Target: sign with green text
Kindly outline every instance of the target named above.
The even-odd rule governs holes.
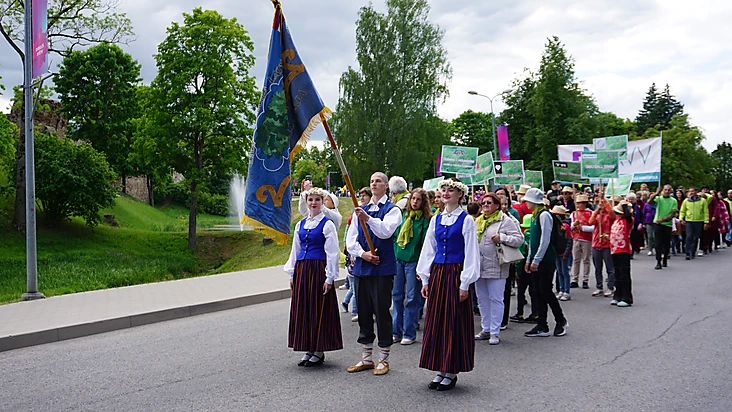
[[[597,152],[582,152],[581,157],[581,177],[584,179],[610,179],[618,177],[619,161],[619,156],[618,152],[610,151],[599,151]]]
[[[590,183],[588,179],[582,179],[581,174],[581,162],[557,161],[553,161],[553,165],[554,179],[559,181],[580,184],[588,184]]]
[[[475,184],[488,184],[490,179],[493,179],[495,175],[493,167],[493,157],[492,152],[488,152],[478,156],[477,160],[476,169],[476,173],[472,177],[472,181]]]
[[[505,161],[493,161],[493,168],[495,176],[494,181],[494,185],[519,185],[523,184],[524,178],[524,169],[523,160],[509,160]]]
[[[614,136],[598,138],[593,139],[593,146],[595,151],[614,151],[619,153],[619,160],[627,160],[628,135],[621,135],[619,136]]]
[[[440,173],[450,173],[470,175],[475,174],[478,154],[478,148],[472,147],[446,146],[442,146],[440,169]]]
[[[531,186],[531,188],[536,188],[544,190],[543,183],[543,172],[539,171],[525,170],[524,173],[524,177],[523,184]]]

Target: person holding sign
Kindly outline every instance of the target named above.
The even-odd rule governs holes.
[[[348,368],[348,372],[354,373],[374,368],[374,375],[385,375],[389,370],[390,347],[393,343],[392,330],[392,319],[390,309],[394,277],[397,270],[394,246],[394,233],[402,221],[401,210],[387,198],[386,192],[388,178],[383,172],[377,172],[371,175],[370,188],[373,196],[368,204],[355,209],[347,235],[346,244],[349,254],[356,258],[354,266],[354,281],[359,317],[359,336],[358,341],[362,346],[362,359],[355,365]],[[377,367],[372,359],[373,343],[376,338],[374,331],[374,315],[376,319],[380,354]],[[370,250],[363,229],[357,220],[364,222],[371,237],[375,250]]]
[[[594,230],[594,226],[590,224],[590,219],[592,215],[592,211],[587,208],[590,198],[586,195],[577,195],[576,200],[577,210],[571,213],[571,222],[573,245],[572,251],[573,263],[571,270],[571,279],[570,288],[579,288],[579,283],[580,263],[583,271],[583,289],[588,289],[589,276],[590,270],[590,262],[592,251],[592,239]]]
[[[450,390],[457,384],[457,373],[471,371],[474,366],[474,354],[475,348],[472,298],[470,291],[471,286],[480,276],[480,268],[477,231],[475,223],[460,206],[460,201],[467,191],[467,186],[455,178],[440,181],[440,189],[445,207],[444,211],[435,215],[431,220],[417,266],[417,273],[423,283],[422,295],[427,301],[427,309],[425,313],[425,327],[419,367],[438,372],[428,387],[440,391]]]
[[[592,293],[592,297],[599,296],[611,297],[614,293],[615,279],[615,272],[610,249],[610,233],[612,224],[615,219],[615,215],[610,204],[604,197],[603,192],[599,192],[598,198],[599,202],[598,206],[591,216],[589,223],[594,226],[592,245],[592,253],[593,263],[595,267],[596,285],[596,291]],[[608,290],[604,292],[603,281],[603,262],[605,266],[607,274],[607,284]]]

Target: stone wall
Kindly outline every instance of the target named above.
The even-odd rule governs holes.
[[[144,176],[139,176],[135,177],[127,177],[126,182],[126,191],[129,196],[133,197],[142,202],[149,204],[149,193],[147,185],[147,178]],[[121,180],[117,183],[121,186]]]
[[[61,138],[65,138],[67,128],[68,124],[68,120],[61,114],[61,102],[48,99],[42,99],[38,102],[38,106],[47,106],[49,110],[40,110],[37,108],[34,114],[34,120],[35,132],[41,132],[50,134],[54,133]],[[23,116],[21,105],[13,108],[7,116],[8,119],[19,127]]]

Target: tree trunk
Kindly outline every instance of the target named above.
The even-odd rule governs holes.
[[[188,244],[188,249],[195,252],[196,244],[196,215],[197,203],[198,199],[196,193],[197,182],[196,184],[195,182],[191,184],[191,200],[189,216]]]
[[[146,177],[147,182],[148,194],[148,202],[153,208],[154,206],[154,201],[153,186],[152,181],[149,176],[148,174]]]
[[[16,188],[15,206],[13,223],[17,230],[24,233],[26,228],[25,210],[26,188],[25,182],[26,178],[25,167],[25,115],[20,116],[21,121],[19,126],[20,130],[20,135],[17,146],[17,169],[15,186]],[[22,113],[25,112],[21,109]]]
[[[122,192],[123,194],[127,194],[126,191],[126,174],[123,174],[122,177]]]

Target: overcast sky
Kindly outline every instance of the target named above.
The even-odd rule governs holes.
[[[661,87],[667,82],[692,118],[692,123],[701,127],[707,138],[704,144],[710,151],[727,138],[727,131],[732,128],[732,2],[725,0],[696,0],[692,2],[676,0],[509,0],[477,1],[431,0],[431,20],[445,30],[444,42],[453,70],[449,100],[439,108],[440,115],[449,120],[468,109],[489,112],[488,99],[466,94],[469,89],[491,96],[507,88],[526,66],[536,70],[547,37],[557,34],[575,60],[577,77],[595,98],[601,110],[613,112],[622,117],[634,118],[652,81]],[[367,3],[359,0],[282,0],[283,7],[294,41],[326,105],[336,109],[339,76],[350,65],[355,65],[355,25],[358,9]],[[165,1],[122,0],[121,8],[132,20],[137,39],[124,48],[141,63],[144,82],[149,83],[156,73],[153,55],[172,21],[182,21],[182,14],[198,6],[217,10],[226,17],[237,17],[249,32],[255,44],[257,63],[252,72],[261,88],[273,12],[270,0]],[[0,45],[0,75],[8,90],[0,98],[0,107],[6,108],[11,86],[23,82],[18,56],[3,41]],[[384,10],[383,1],[375,1],[377,9]],[[499,102],[493,106],[498,113],[504,106]],[[322,130],[313,139],[324,139]],[[59,56],[52,56],[53,62],[58,64]]]

